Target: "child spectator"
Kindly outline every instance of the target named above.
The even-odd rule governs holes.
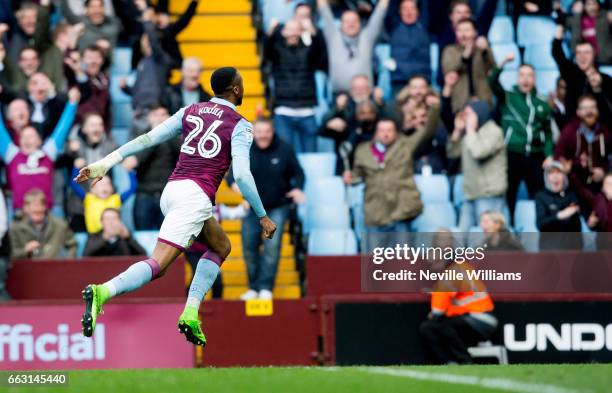
[[[494,211],[484,211],[480,217],[480,226],[485,235],[485,242],[487,251],[510,250],[522,250],[523,248],[519,241],[515,238],[506,225],[506,219],[502,213]]]
[[[119,210],[115,208],[106,208],[101,215],[100,222],[100,228],[98,232],[90,235],[86,244],[83,256],[89,257],[100,256],[127,256],[146,255],[146,251],[142,247],[131,235],[129,231],[122,222]]]
[[[65,221],[61,219],[48,214],[49,203],[46,198],[45,193],[39,189],[34,188],[25,194],[23,202],[24,219],[14,222],[10,230],[11,254],[11,259],[41,259],[58,258],[64,255],[69,258],[75,258],[77,246],[72,232]]]
[[[87,232],[91,234],[101,230],[101,217],[103,212],[108,208],[120,209],[122,204],[132,195],[135,193],[137,184],[136,176],[135,172],[129,172],[130,182],[130,186],[128,190],[120,194],[115,192],[111,179],[107,175],[98,182],[87,192],[74,180],[78,174],[79,169],[74,167],[72,174],[71,188],[83,203],[85,224]]]
[[[46,203],[50,209],[53,205],[53,176],[54,162],[63,147],[73,122],[80,95],[78,90],[73,88],[69,92],[69,101],[64,108],[56,127],[48,140],[44,143],[35,128],[27,125],[21,132],[18,146],[12,142],[10,135],[3,122],[0,122],[0,156],[7,166],[7,178],[12,194],[12,204],[14,209],[22,209],[25,194],[33,188],[39,188],[44,192]]]

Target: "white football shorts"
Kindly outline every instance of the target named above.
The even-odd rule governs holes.
[[[193,180],[176,180],[167,183],[161,196],[160,203],[161,210],[165,217],[159,233],[159,241],[166,243],[182,250],[188,249],[202,230],[205,221],[212,217],[212,204],[209,198],[199,186]]]

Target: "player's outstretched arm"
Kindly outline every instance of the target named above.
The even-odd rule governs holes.
[[[81,169],[75,180],[78,183],[91,179],[95,179],[92,186],[100,180],[111,168],[119,163],[129,156],[164,142],[180,134],[182,127],[182,120],[184,107],[169,118],[157,126],[147,133],[139,136],[114,151],[102,159]]]
[[[234,179],[242,194],[251,206],[256,214],[260,219],[260,224],[263,229],[264,238],[271,239],[276,229],[276,224],[268,217],[257,190],[254,179],[250,170],[250,148],[252,141],[252,127],[247,121],[241,121],[236,127],[232,136],[231,146],[232,148],[232,166]]]

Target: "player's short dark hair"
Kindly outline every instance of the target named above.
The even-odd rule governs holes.
[[[238,73],[237,69],[233,67],[223,67],[214,71],[211,77],[211,86],[215,94],[219,95],[223,93],[233,86],[236,77]]]

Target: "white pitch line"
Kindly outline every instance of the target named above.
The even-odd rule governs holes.
[[[374,374],[388,375],[398,377],[455,384],[469,385],[486,388],[518,393],[585,393],[589,391],[570,389],[554,385],[535,383],[523,382],[511,379],[503,378],[479,377],[480,376],[469,375],[438,373],[405,369],[398,369],[378,367],[368,368],[363,367],[358,369],[361,371]]]

